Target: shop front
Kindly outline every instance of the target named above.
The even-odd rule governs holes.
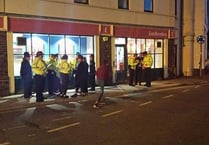
[[[95,53],[94,40],[94,35],[98,35],[98,25],[90,24],[73,23],[69,22],[63,22],[40,20],[14,18],[10,18],[9,21],[10,25],[9,29],[12,33],[12,51],[13,56],[14,68],[13,73],[14,71],[15,85],[15,93],[21,92],[22,88],[22,84],[20,76],[20,68],[23,55],[25,51],[29,52],[31,55],[31,62],[35,56],[37,51],[42,51],[44,54],[44,61],[48,61],[50,54],[58,54],[59,60],[62,56],[67,53],[69,62],[75,59],[77,52],[81,53],[87,60],[89,63],[89,55]],[[70,77],[69,87],[73,87],[73,77]]]
[[[170,31],[169,29],[155,28],[157,29],[152,28],[152,29],[149,28],[135,27],[115,26],[115,58],[114,62],[115,74],[115,81],[116,83],[127,82],[128,75],[128,57],[131,55],[135,54],[139,55],[142,52],[146,51],[151,54],[152,58],[153,58],[152,73],[152,80],[160,79],[164,79],[166,76],[165,72],[167,71],[165,66],[167,65],[167,58],[168,44],[169,33]]]

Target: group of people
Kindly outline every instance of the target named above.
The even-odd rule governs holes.
[[[146,51],[144,52],[143,52],[138,55],[136,54],[129,56],[128,60],[129,78],[129,85],[132,86],[138,85],[136,84],[142,85],[142,81],[143,81],[145,82],[145,86],[150,87],[151,87],[151,76],[152,78],[151,72],[151,68],[153,63],[153,59],[151,55]]]
[[[58,61],[58,56],[57,54],[53,54],[49,57],[49,61],[47,62],[43,60],[43,55],[44,55],[42,51],[38,51],[36,54],[35,58],[32,63],[32,65],[30,65],[30,54],[27,52],[24,53],[23,61],[22,62],[20,72],[22,80],[23,78],[24,88],[24,97],[29,99],[32,93],[32,85],[34,82],[34,87],[36,94],[36,101],[39,102],[43,102],[44,100],[43,92],[45,88],[45,81],[47,78],[48,86],[48,92],[50,96],[59,95],[60,97],[67,98],[67,92],[69,81],[69,77],[70,75],[74,75],[75,81],[76,94],[71,97],[76,97],[80,91],[80,95],[86,96],[85,95],[87,94],[88,90],[88,80],[90,80],[91,91],[95,91],[95,78],[96,72],[95,67],[94,56],[90,54],[90,65],[86,62],[86,58],[84,57],[79,53],[76,54],[76,58],[74,61],[70,62],[68,60],[68,55],[66,55],[66,54],[62,56],[60,61]],[[88,75],[88,69],[90,66],[90,75]],[[90,78],[87,77],[89,76]]]

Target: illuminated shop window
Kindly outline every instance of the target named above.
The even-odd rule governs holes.
[[[67,54],[70,62],[71,61],[76,58],[76,53],[78,52],[85,56],[87,58],[87,62],[89,62],[89,56],[90,54],[94,54],[94,46],[93,37],[91,36],[81,36],[61,35],[56,35],[36,34],[32,34],[14,33],[13,36],[13,42],[14,62],[14,75],[16,76],[20,76],[20,66],[22,61],[23,55],[24,52],[27,51],[32,55],[31,60],[34,59],[35,56],[38,51],[42,51],[44,54],[44,60],[48,61],[50,54],[57,54],[59,55],[59,59],[65,54]],[[18,40],[22,40],[20,41],[18,43]],[[25,45],[25,41],[26,39],[26,43]],[[21,38],[23,39],[18,39]]]
[[[23,57],[24,52],[27,51],[31,54],[31,35],[29,34],[14,34],[13,37],[13,46],[14,62],[14,75],[16,76],[20,76],[20,68]]]
[[[128,38],[127,41],[127,51],[129,55],[131,54],[135,54],[137,52],[136,49],[136,39],[132,38]]]
[[[145,39],[137,39],[137,52],[138,54],[145,51],[146,50],[145,45]]]
[[[121,45],[125,45],[126,43],[126,38],[115,38],[115,44]]]
[[[62,54],[60,52],[64,50],[65,50],[65,42],[64,35],[51,35],[49,36],[50,44],[50,52],[48,53],[53,54]]]
[[[155,53],[163,53],[163,42],[160,38],[160,40],[155,40]]]
[[[115,62],[116,66],[116,70],[119,71],[123,71],[125,69],[124,66],[124,55],[125,51],[124,53],[124,47],[122,46],[117,46],[116,49],[116,53],[115,51],[116,55]]]
[[[154,39],[146,39],[146,51],[149,53],[154,53],[155,46]]]
[[[33,58],[33,60],[35,56],[38,51],[42,51],[44,54],[43,60],[44,58],[44,60],[48,60],[49,56],[49,35],[41,34],[32,34],[32,46]]]

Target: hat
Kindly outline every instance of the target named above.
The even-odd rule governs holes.
[[[36,54],[37,57],[42,56],[44,55],[42,51],[38,51]]]
[[[65,53],[65,55],[63,55],[61,59],[68,59],[68,57]]]
[[[78,55],[77,59],[78,58],[79,59],[83,59],[83,56],[82,55]]]
[[[24,52],[24,57],[30,57],[30,54],[28,52]]]

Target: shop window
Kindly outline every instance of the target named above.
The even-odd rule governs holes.
[[[44,54],[44,58],[42,59],[48,59],[49,55],[49,39],[48,35],[40,34],[32,34],[32,48],[33,56],[35,56],[38,51],[42,51]]]
[[[129,9],[129,0],[118,0],[118,8],[121,9]]]
[[[124,46],[117,46],[116,49],[116,53],[115,51],[116,56],[115,60],[116,68],[117,71],[123,71],[125,69],[124,66],[125,62],[124,64],[124,56],[125,56],[124,52],[125,54],[124,50]]]
[[[145,47],[145,39],[137,39],[137,52],[138,54],[145,51],[146,50]]]
[[[163,54],[155,54],[155,55],[154,59],[155,57],[154,62],[154,67],[157,68],[163,68]]]
[[[153,0],[144,0],[144,11],[147,12],[153,12]]]
[[[13,46],[14,62],[14,75],[16,76],[20,76],[20,70],[21,64],[23,57],[24,52],[28,51],[31,55],[31,35],[29,34],[15,33],[13,36]]]
[[[127,50],[128,54],[133,54],[137,53],[136,48],[136,39],[132,38],[128,38],[127,41]]]
[[[75,3],[88,4],[89,3],[88,0],[74,0],[74,4]]]
[[[81,36],[80,41],[81,39],[80,43],[81,41],[81,54],[93,54],[93,42],[92,44],[93,40],[93,37],[85,37]]]
[[[50,35],[49,38],[50,42],[49,40],[50,44],[50,49],[49,54],[62,54],[59,52],[65,52],[65,42],[64,35]]]
[[[154,44],[154,39],[146,39],[146,51],[149,53],[154,53],[155,43]]]
[[[125,45],[126,43],[126,38],[115,38],[115,44],[118,45],[116,44],[121,45]]]
[[[155,40],[155,53],[163,53],[163,40]]]

